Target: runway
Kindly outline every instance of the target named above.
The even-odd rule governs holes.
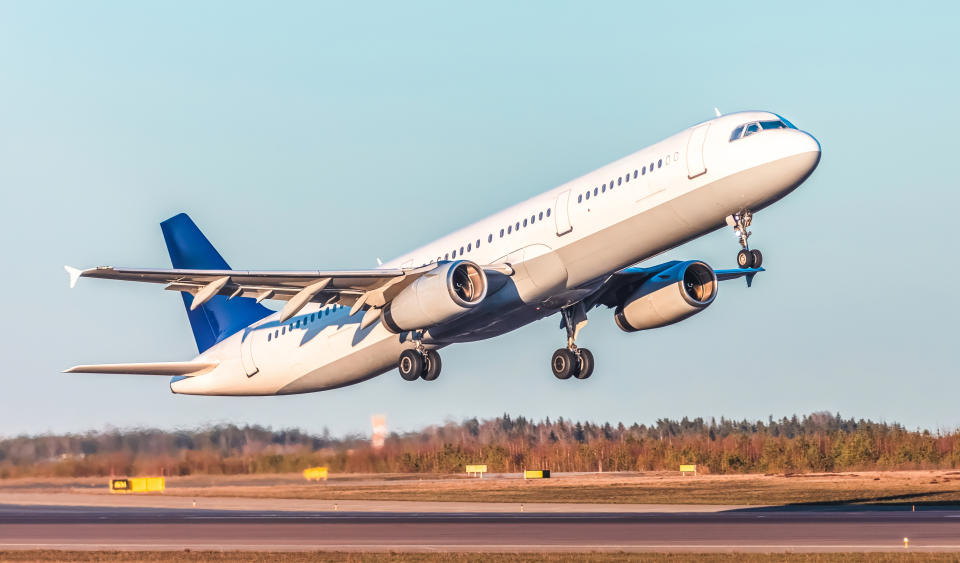
[[[245,511],[150,508],[0,505],[0,549],[223,550],[291,551],[306,550],[387,551],[867,551],[904,550],[903,538],[909,537],[909,551],[960,551],[960,510],[953,507],[912,512],[905,508],[856,510],[812,508],[797,509],[769,508],[717,512],[561,513],[476,513],[284,511],[249,510]]]

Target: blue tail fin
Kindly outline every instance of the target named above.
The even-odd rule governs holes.
[[[181,292],[191,326],[200,353],[253,323],[271,314],[271,310],[261,305],[251,298],[238,297],[231,299],[221,295],[215,296],[194,310],[190,309],[193,298],[188,292]],[[173,267],[180,269],[230,269],[225,261],[189,217],[182,213],[161,222],[161,227]]]

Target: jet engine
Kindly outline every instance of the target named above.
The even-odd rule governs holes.
[[[392,332],[398,333],[410,330],[424,329],[450,321],[463,314],[483,301],[487,294],[488,282],[485,272],[476,263],[469,261],[456,261],[440,265],[418,278],[398,294],[383,309],[383,325]]]
[[[681,263],[655,275],[647,280],[631,293],[615,310],[615,320],[618,327],[625,332],[631,332],[662,327],[681,321],[703,310],[714,301],[717,291],[717,279],[713,269],[704,262],[691,261]]]

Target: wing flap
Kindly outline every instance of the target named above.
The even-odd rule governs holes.
[[[202,375],[211,371],[220,363],[216,362],[192,362],[166,362],[78,365],[65,370],[64,373],[86,373],[168,376],[195,376]]]

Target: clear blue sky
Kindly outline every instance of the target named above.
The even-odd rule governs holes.
[[[2,191],[3,305],[0,434],[154,425],[165,427],[228,422],[367,432],[371,413],[386,413],[392,430],[500,413],[631,422],[690,415],[762,418],[825,410],[931,428],[960,426],[956,236],[958,136],[958,3],[802,3],[490,3],[475,6],[368,4],[197,2],[0,2],[0,187]],[[748,292],[738,281],[724,284],[714,305],[696,318],[662,330],[628,335],[616,330],[610,310],[596,310],[580,341],[598,356],[597,372],[588,382],[554,380],[548,357],[565,339],[553,318],[495,340],[445,349],[443,377],[433,383],[405,383],[394,373],[338,391],[289,397],[216,398],[171,396],[165,378],[65,375],[59,371],[75,363],[186,360],[196,352],[179,296],[153,286],[86,280],[70,291],[61,265],[169,266],[158,222],[181,211],[189,212],[235,268],[362,268],[391,257],[710,117],[715,105],[724,111],[761,108],[781,113],[822,141],[822,165],[800,190],[756,217],[751,242],[764,251],[767,271]],[[726,230],[686,245],[667,256],[704,259],[718,267],[732,267],[737,244]]]

